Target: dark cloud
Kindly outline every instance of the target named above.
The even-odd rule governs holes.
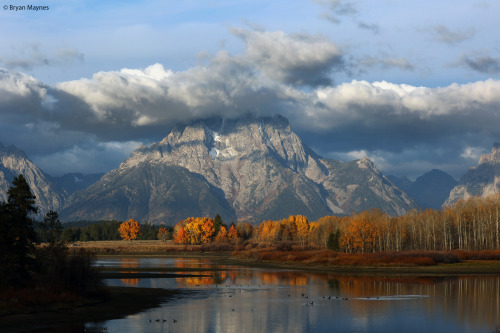
[[[312,86],[332,84],[331,71],[343,68],[342,52],[334,43],[321,36],[314,36],[299,34],[289,34],[279,31],[274,32],[254,31],[239,29],[231,29],[232,33],[246,42],[247,48],[245,55],[246,59],[261,70],[271,78],[284,83],[296,85],[308,85]]]
[[[500,58],[494,58],[487,55],[482,55],[474,57],[464,54],[457,63],[463,65],[475,71],[491,75],[500,74]]]
[[[358,22],[358,27],[361,29],[363,29],[371,31],[376,34],[377,34],[380,32],[380,28],[379,25],[375,24],[371,24],[363,22]]]
[[[475,34],[475,30],[471,29],[464,31],[453,31],[449,30],[446,26],[441,25],[433,26],[433,31],[435,34],[437,39],[443,43],[452,44],[456,44],[472,38],[473,38]]]

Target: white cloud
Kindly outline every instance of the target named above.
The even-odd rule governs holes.
[[[461,153],[460,157],[474,161],[478,161],[481,156],[482,155],[486,153],[486,150],[482,147],[474,147],[466,146],[463,150],[462,155]]]

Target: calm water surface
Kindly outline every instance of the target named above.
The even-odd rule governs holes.
[[[428,277],[362,277],[231,266],[218,266],[208,260],[173,258],[113,258],[98,260],[97,264],[109,267],[120,267],[127,273],[138,267],[176,267],[180,273],[185,268],[199,268],[199,273],[208,276],[199,278],[111,279],[106,281],[107,285],[195,290],[191,296],[165,303],[160,307],[121,319],[97,323],[87,323],[85,327],[88,332],[271,332],[493,332],[500,323],[500,276]],[[216,266],[220,271],[205,271]]]

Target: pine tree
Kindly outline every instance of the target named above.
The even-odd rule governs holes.
[[[12,185],[8,191],[8,202],[0,204],[0,276],[2,276],[0,284],[7,286],[21,285],[29,281],[31,277],[29,272],[33,270],[34,262],[33,256],[36,237],[33,225],[33,219],[29,216],[38,212],[35,206],[35,197],[32,193],[26,180],[22,174],[14,178]]]
[[[61,236],[63,228],[62,224],[58,218],[58,213],[52,210],[45,214],[43,222],[42,221],[40,225],[44,239],[48,244],[50,248],[59,247],[64,246],[64,241],[61,240]]]

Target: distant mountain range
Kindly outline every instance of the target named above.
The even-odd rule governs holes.
[[[56,210],[62,207],[68,195],[65,191],[61,190],[52,179],[27,158],[26,154],[21,150],[13,146],[6,147],[0,144],[0,201],[7,201],[7,192],[13,179],[20,174],[23,174],[36,198],[37,198],[37,205],[39,209],[39,216],[41,216],[50,210]]]
[[[409,195],[418,205],[421,209],[435,209],[439,210],[449,195],[451,190],[459,183],[451,176],[442,170],[434,169],[419,177],[413,182],[405,177],[388,176],[389,179],[398,187]]]
[[[384,176],[368,158],[346,162],[322,158],[305,145],[293,131],[285,118],[277,116],[270,118],[210,119],[177,126],[168,136],[158,143],[140,147],[116,169],[104,174],[87,175],[74,173],[54,178],[44,173],[19,148],[0,145],[0,200],[5,201],[12,179],[20,173],[24,174],[37,199],[41,215],[50,210],[57,210],[63,220],[136,219],[143,221],[174,223],[189,216],[214,216],[219,213],[225,221],[243,221],[258,222],[269,219],[280,219],[292,214],[303,214],[313,220],[326,215],[347,215],[372,208],[378,208],[392,215],[401,215],[414,208],[440,208],[444,201],[449,204],[463,197],[498,193],[500,145],[496,144],[491,154],[483,156],[478,166],[468,171],[458,184],[451,176],[440,170],[433,170],[419,177],[413,182],[404,177]]]
[[[84,189],[99,179],[103,174],[84,175],[82,174],[70,174],[59,177],[52,177],[41,170],[30,160],[22,150],[14,146],[10,146],[6,147],[0,143],[0,201],[6,201],[8,188],[10,187],[13,179],[20,174],[24,175],[32,191],[37,198],[37,205],[39,209],[38,215],[42,216],[47,212],[51,210],[61,210],[66,200],[73,192]]]

